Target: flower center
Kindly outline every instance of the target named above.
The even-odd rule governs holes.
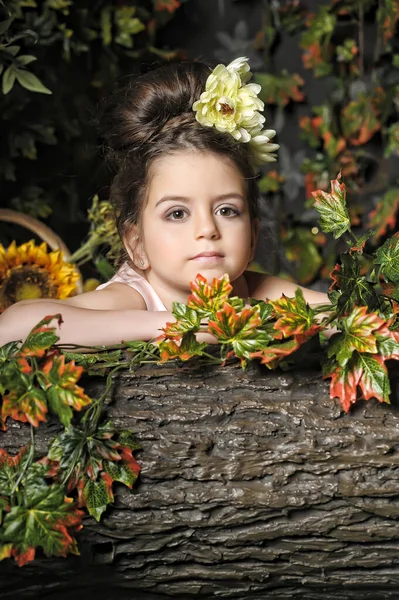
[[[19,265],[11,269],[8,276],[4,280],[0,288],[0,311],[14,303],[23,300],[42,298],[57,298],[57,286],[52,280],[48,272],[43,268],[33,265]]]
[[[219,112],[220,112],[224,115],[230,115],[234,114],[234,108],[229,105],[230,104],[225,103],[221,103],[219,104],[220,108]]]

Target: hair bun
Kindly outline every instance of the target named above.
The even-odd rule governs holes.
[[[210,68],[203,63],[195,62],[178,62],[165,64],[133,78],[129,81],[128,85],[114,93],[110,101],[103,105],[99,120],[99,129],[104,141],[105,156],[119,166],[133,153],[143,150],[144,146],[155,136],[167,128],[168,124],[174,127],[196,120],[191,106],[200,96],[205,87],[206,80],[210,72]]]

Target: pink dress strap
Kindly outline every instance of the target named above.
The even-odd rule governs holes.
[[[112,283],[123,283],[138,291],[142,296],[146,304],[148,311],[163,311],[167,310],[151,285],[146,279],[132,268],[128,263],[124,263],[113,277],[107,282],[97,287],[96,290],[103,289]]]

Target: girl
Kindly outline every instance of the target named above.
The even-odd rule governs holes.
[[[117,168],[110,194],[117,208],[119,230],[126,254],[116,275],[96,290],[61,301],[44,299],[19,302],[0,315],[0,345],[12,340],[25,338],[32,327],[46,315],[60,312],[64,321],[58,332],[60,343],[86,345],[110,345],[126,340],[151,340],[166,323],[174,320],[171,311],[173,301],[186,302],[190,284],[199,272],[209,280],[227,273],[233,285],[233,294],[244,298],[275,299],[284,294],[293,296],[297,285],[271,276],[247,271],[247,266],[253,258],[258,230],[257,209],[258,194],[254,165],[276,159],[273,153],[279,146],[269,142],[276,132],[263,129],[262,103],[258,97],[260,86],[247,83],[251,75],[245,58],[239,58],[226,67],[219,64],[213,72],[204,64],[192,61],[165,65],[136,78],[108,104],[102,115],[102,129],[107,157]],[[327,295],[304,289],[305,297],[309,303],[327,303]]]

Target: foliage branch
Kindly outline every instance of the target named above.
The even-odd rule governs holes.
[[[330,396],[338,397],[345,412],[360,398],[389,402],[390,390],[386,360],[399,360],[399,232],[390,238],[367,259],[372,269],[364,273],[362,259],[367,241],[374,235],[371,230],[359,238],[352,233],[346,200],[346,189],[339,177],[331,182],[331,192],[314,191],[314,206],[320,215],[320,228],[336,238],[346,236],[347,248],[332,271],[328,305],[309,307],[299,287],[292,298],[284,296],[277,300],[242,299],[231,295],[232,288],[227,275],[209,282],[199,274],[191,285],[191,291],[186,304],[175,302],[172,311],[176,321],[166,324],[158,338],[150,342],[127,342],[119,346],[92,348],[90,353],[79,352],[76,346],[59,346],[55,328],[63,323],[61,315],[48,316],[35,327],[22,345],[10,343],[0,348],[1,427],[5,430],[10,419],[31,424],[31,443],[14,457],[0,450],[0,559],[14,557],[20,566],[33,559],[37,548],[41,547],[46,554],[60,556],[78,552],[73,532],[80,529],[84,506],[98,521],[113,498],[112,484],[118,481],[132,488],[140,469],[132,453],[140,447],[129,431],[118,431],[106,418],[105,402],[115,372],[120,369],[132,370],[147,362],[165,363],[171,360],[192,360],[223,365],[232,360],[239,360],[244,369],[250,360],[257,360],[269,369],[288,368],[295,363],[297,351],[309,340],[320,338],[324,346],[323,375],[330,380]],[[34,443],[34,429],[47,418],[50,412],[64,427],[51,442],[46,456],[37,458]],[[84,370],[89,375],[107,375],[106,390],[100,398],[92,400],[77,383]],[[219,355],[211,352],[206,341],[201,341],[201,334],[211,335],[218,344]],[[329,338],[324,334],[333,328],[333,335]]]
[[[88,197],[93,195],[93,189],[107,189],[109,174],[103,172],[98,161],[98,142],[92,120],[102,96],[110,94],[117,81],[156,61],[169,60],[183,55],[181,50],[168,47],[160,40],[161,32],[187,0],[137,0],[124,2],[81,0],[1,0],[0,5],[0,124],[2,135],[0,154],[0,185],[2,189],[2,206],[43,219],[60,235],[68,246],[74,248],[80,242],[76,238],[77,225],[83,235]],[[4,232],[14,239],[15,232]]]

